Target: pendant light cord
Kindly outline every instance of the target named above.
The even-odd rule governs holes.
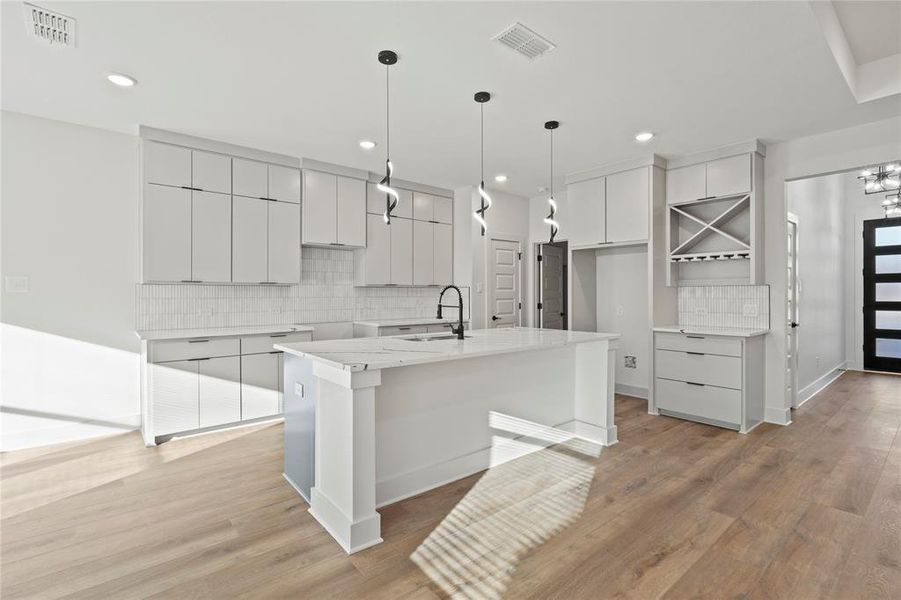
[[[554,155],[553,146],[553,129],[550,130],[550,194],[552,198],[554,194],[554,163],[553,159]]]
[[[389,80],[390,66],[386,64],[386,141],[386,160],[390,160],[390,103]]]
[[[481,181],[484,182],[484,103],[480,103],[480,131],[481,167]]]

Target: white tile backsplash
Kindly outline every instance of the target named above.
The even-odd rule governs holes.
[[[305,247],[302,254],[301,284],[294,286],[156,284],[137,284],[136,289],[136,329],[142,330],[252,326],[299,323],[308,324],[383,319],[434,317],[440,288],[434,287],[353,287],[353,251]],[[463,287],[465,311],[467,318],[469,313],[469,290]],[[445,296],[445,304],[456,304],[455,294]],[[446,310],[446,317],[454,318],[456,310]]]
[[[687,286],[678,288],[678,301],[679,325],[701,327],[768,329],[770,325],[769,304],[769,286],[724,286]]]

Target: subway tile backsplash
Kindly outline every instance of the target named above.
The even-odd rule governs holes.
[[[148,284],[136,285],[136,329],[142,330],[226,327],[300,323],[307,324],[385,319],[435,317],[439,287],[354,287],[353,251],[322,248],[304,247],[302,255],[301,283],[297,286]],[[469,312],[469,290],[463,287],[466,317]],[[445,310],[446,318],[455,318],[455,310]]]
[[[678,301],[679,325],[701,327],[769,329],[770,325],[769,302],[769,286],[736,286],[687,286],[678,288]]]

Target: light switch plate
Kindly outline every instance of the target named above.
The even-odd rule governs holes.
[[[303,384],[299,382],[295,382],[294,390],[295,396],[302,398],[304,397],[304,386]]]
[[[758,316],[758,305],[753,303],[743,304],[742,314],[746,317],[754,317]]]
[[[708,311],[707,307],[696,307],[695,310],[695,315],[698,316],[706,316],[708,315]]]
[[[29,291],[29,278],[26,276],[5,276],[5,291],[11,293],[21,293]]]

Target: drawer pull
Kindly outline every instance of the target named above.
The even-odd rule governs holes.
[[[272,338],[278,338],[287,337],[288,334],[273,334],[268,337]]]
[[[685,384],[701,387],[705,387],[705,384],[687,381],[686,380]]]
[[[188,359],[189,362],[194,362],[211,360],[210,359],[209,357],[205,357],[203,358],[196,358]]]
[[[686,337],[690,339],[705,339],[705,337],[703,336],[697,335],[693,335],[687,334]]]
[[[686,354],[690,355],[701,356],[705,356],[705,353],[699,352],[690,351],[686,351]]]
[[[197,343],[206,343],[210,341],[210,339],[191,339],[193,340],[188,340],[188,343],[192,343],[190,344]]]
[[[411,327],[399,327],[398,330],[401,331],[407,331],[411,329]]]

